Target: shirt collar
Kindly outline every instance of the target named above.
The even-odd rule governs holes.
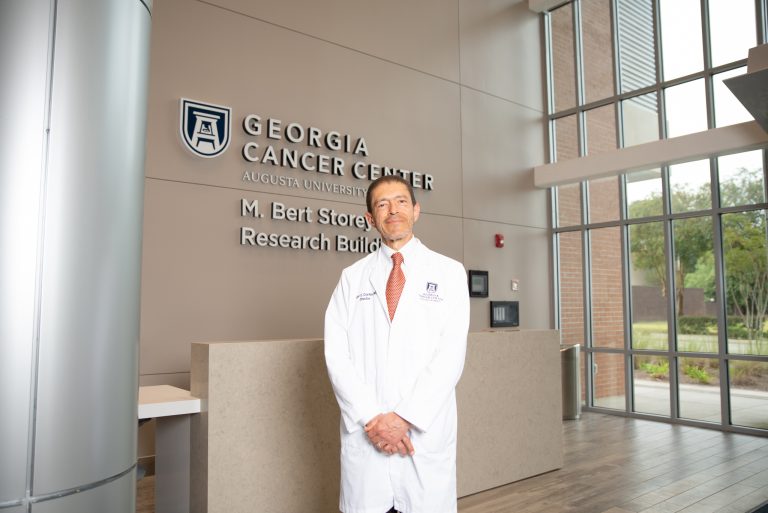
[[[415,255],[418,250],[418,247],[421,243],[419,239],[414,236],[398,251],[403,255],[403,263],[407,266],[411,258]],[[381,254],[385,261],[391,266],[392,262],[391,257],[397,251],[382,243],[381,248]]]

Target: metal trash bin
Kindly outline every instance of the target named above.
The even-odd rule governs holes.
[[[581,413],[581,397],[580,374],[580,344],[566,345],[565,343],[561,348],[562,398],[562,408],[563,420],[579,420]]]

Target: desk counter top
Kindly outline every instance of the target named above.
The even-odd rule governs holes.
[[[205,399],[204,414],[192,416],[191,513],[251,513],[256,503],[261,511],[339,511],[339,408],[327,375],[322,339],[192,343],[191,386],[196,395]],[[502,330],[469,334],[464,371],[456,391],[458,413],[457,493],[462,497],[563,467],[560,336],[556,330]]]
[[[155,386],[145,386],[139,387],[138,413],[138,419],[143,419],[197,413],[201,412],[202,408],[201,399],[192,396],[189,391],[168,385],[157,385]]]

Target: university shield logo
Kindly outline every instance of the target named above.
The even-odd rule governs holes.
[[[435,293],[437,290],[437,283],[427,282],[427,292],[430,293]]]
[[[202,157],[209,158],[215,157],[223,153],[229,145],[231,128],[231,108],[222,106],[198,102],[182,98],[180,102],[180,127],[182,139],[189,150]]]

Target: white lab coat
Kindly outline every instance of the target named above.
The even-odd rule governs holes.
[[[341,410],[341,476],[340,509],[345,513],[386,513],[391,506],[404,513],[456,513],[456,450],[457,430],[455,388],[463,369],[469,320],[469,300],[465,270],[460,263],[430,250],[414,238],[402,248],[406,281],[393,321],[389,320],[385,292],[387,279],[392,266],[390,257],[392,250],[384,246],[344,270],[326,311],[325,324],[325,356],[330,379]],[[378,452],[367,438],[363,426],[377,414],[394,411],[414,426],[409,435],[416,451],[414,456],[388,455]]]

